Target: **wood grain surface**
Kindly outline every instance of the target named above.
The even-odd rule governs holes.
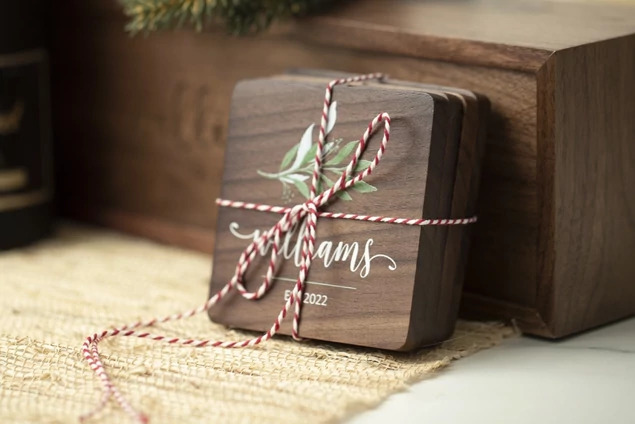
[[[318,253],[309,275],[308,293],[327,297],[327,305],[305,303],[301,332],[304,337],[397,350],[406,350],[438,341],[449,334],[455,323],[448,318],[448,310],[456,310],[460,298],[444,299],[442,295],[444,255],[448,233],[447,228],[415,227],[324,219],[319,221],[317,233],[318,251],[331,241],[334,250],[339,243],[358,244],[360,256],[354,261],[335,262],[328,267]],[[376,187],[378,191],[363,194],[350,190],[353,201],[336,200],[325,210],[406,217],[438,217],[450,214],[462,116],[462,105],[445,97],[413,90],[364,85],[336,87],[334,97],[338,103],[337,123],[330,139],[355,140],[360,136],[370,119],[383,110],[391,114],[392,122],[391,141],[382,162],[367,182]],[[258,175],[256,170],[278,170],[282,156],[297,142],[307,126],[319,118],[325,82],[309,78],[276,78],[241,82],[237,87],[233,99],[222,191],[223,198],[281,205],[281,183]],[[248,302],[235,295],[211,310],[212,319],[224,324],[261,331],[268,328],[284,302],[284,292],[292,288],[298,272],[291,259],[281,264],[276,285],[267,296],[256,302]],[[238,256],[249,240],[240,240],[228,230],[232,223],[240,224],[236,230],[243,234],[270,227],[280,217],[257,212],[220,209],[211,290],[216,291],[231,278]],[[263,258],[248,275],[252,288],[259,283],[269,260]],[[371,255],[388,255],[370,260],[367,276],[363,267],[356,268],[366,245]],[[370,160],[376,151],[380,137],[375,135],[364,157]],[[288,203],[294,204],[305,200],[297,193]],[[288,322],[281,331],[288,334],[290,327]]]
[[[548,315],[551,330],[555,336],[561,336],[635,313],[635,118],[635,35],[560,52],[553,57],[554,98],[553,133],[553,226],[553,281],[541,281],[541,301]]]

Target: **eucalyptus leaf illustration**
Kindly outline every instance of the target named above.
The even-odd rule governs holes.
[[[297,174],[293,174],[289,176],[289,180],[290,179],[294,181],[304,181],[308,179],[310,177],[307,175]]]
[[[292,165],[291,164],[291,169],[298,169],[303,162],[307,153],[311,150],[312,144],[312,134],[315,124],[311,124],[305,131],[299,143],[295,159]]]
[[[298,190],[304,197],[309,198],[310,193],[309,190],[308,186],[304,182],[300,181],[295,181],[295,185]]]
[[[350,201],[353,200],[349,193],[345,191],[340,191],[335,195],[339,198],[346,201]]]
[[[327,125],[325,129],[326,133],[328,136],[333,129],[335,125],[337,118],[337,101],[333,101],[335,102],[332,102],[329,108],[328,113],[327,115],[328,119]]]
[[[326,166],[333,166],[338,165],[350,156],[350,155],[357,146],[359,141],[351,141],[343,146],[339,151],[334,158],[326,162]]]
[[[353,190],[354,190],[360,193],[367,193],[377,191],[376,187],[373,186],[369,184],[364,181],[359,181],[352,186]]]
[[[369,167],[372,162],[367,160],[359,160],[354,171],[356,173],[362,172]]]
[[[280,168],[281,171],[291,163],[291,162],[295,157],[297,153],[299,146],[299,144],[295,144],[285,155],[281,163]]]
[[[311,195],[307,182],[312,177],[318,144],[313,142],[313,135],[316,124],[312,123],[305,130],[299,142],[293,146],[284,155],[277,173],[273,173],[257,170],[258,174],[267,179],[276,179],[282,183],[283,189],[282,199],[287,202],[297,193],[308,199]],[[318,191],[331,188],[345,170],[351,155],[358,145],[359,141],[350,141],[343,144],[343,139],[338,138],[327,141],[323,147],[322,156],[324,165],[318,183]],[[335,100],[329,107],[325,131],[328,136],[334,128],[337,120],[337,103]],[[352,190],[358,193],[368,193],[377,191],[376,187],[362,181],[351,186]],[[359,160],[353,174],[361,173],[370,166],[371,161],[365,160]],[[348,201],[353,199],[348,191],[341,191],[336,194],[340,199]],[[327,174],[332,175],[331,179]]]

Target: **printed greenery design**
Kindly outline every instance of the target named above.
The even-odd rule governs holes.
[[[266,178],[279,180],[283,186],[283,192],[282,197],[284,201],[289,201],[294,195],[293,187],[303,196],[308,199],[310,194],[309,187],[314,167],[314,161],[317,149],[317,142],[313,144],[313,132],[315,128],[314,123],[307,127],[299,142],[284,155],[278,173],[270,173],[258,170],[258,174]],[[321,192],[321,188],[331,188],[349,163],[350,157],[358,145],[358,140],[343,143],[342,137],[326,142],[323,151],[323,165],[317,192]],[[328,124],[326,130],[327,137],[335,126],[337,115],[337,104],[335,100],[331,105],[328,112]],[[350,188],[360,193],[376,192],[376,187],[363,181],[359,181]],[[359,160],[355,170],[354,174],[364,171],[372,162],[367,160]],[[337,197],[349,201],[353,199],[347,191],[339,191]],[[355,177],[352,174],[349,178]]]

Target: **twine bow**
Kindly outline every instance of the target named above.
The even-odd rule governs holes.
[[[235,348],[254,346],[273,338],[293,305],[294,311],[292,333],[294,339],[300,339],[299,328],[303,294],[308,273],[314,256],[316,237],[317,217],[419,226],[434,225],[463,225],[475,222],[477,217],[454,219],[411,219],[338,213],[321,211],[322,207],[329,203],[334,196],[368,177],[381,161],[390,137],[390,116],[385,112],[377,115],[369,124],[359,141],[354,155],[346,168],[330,189],[318,194],[329,109],[334,87],[339,84],[384,78],[382,74],[375,73],[334,80],[327,85],[314,164],[309,200],[291,207],[274,206],[221,199],[216,199],[219,206],[283,214],[276,224],[247,246],[241,254],[233,278],[201,306],[186,312],[137,322],[96,333],[86,338],[82,348],[83,356],[102,383],[103,395],[98,407],[79,418],[85,420],[102,411],[112,396],[122,409],[139,422],[146,423],[150,420],[146,415],[135,410],[109,378],[100,359],[98,345],[103,339],[114,336],[123,336],[143,338],[179,345],[198,347],[212,347]],[[269,330],[258,337],[241,341],[222,341],[174,338],[138,331],[137,329],[186,318],[207,311],[235,288],[247,300],[260,299],[268,292],[275,274],[281,243],[281,237],[302,220],[307,220],[300,236],[302,240],[301,261],[297,280],[292,292]],[[270,243],[272,249],[266,274],[262,283],[255,292],[248,292],[243,283],[243,278],[256,255],[266,243]],[[369,166],[357,175],[353,175],[361,156],[366,149],[369,139],[381,123],[384,127],[382,141],[376,154]]]

